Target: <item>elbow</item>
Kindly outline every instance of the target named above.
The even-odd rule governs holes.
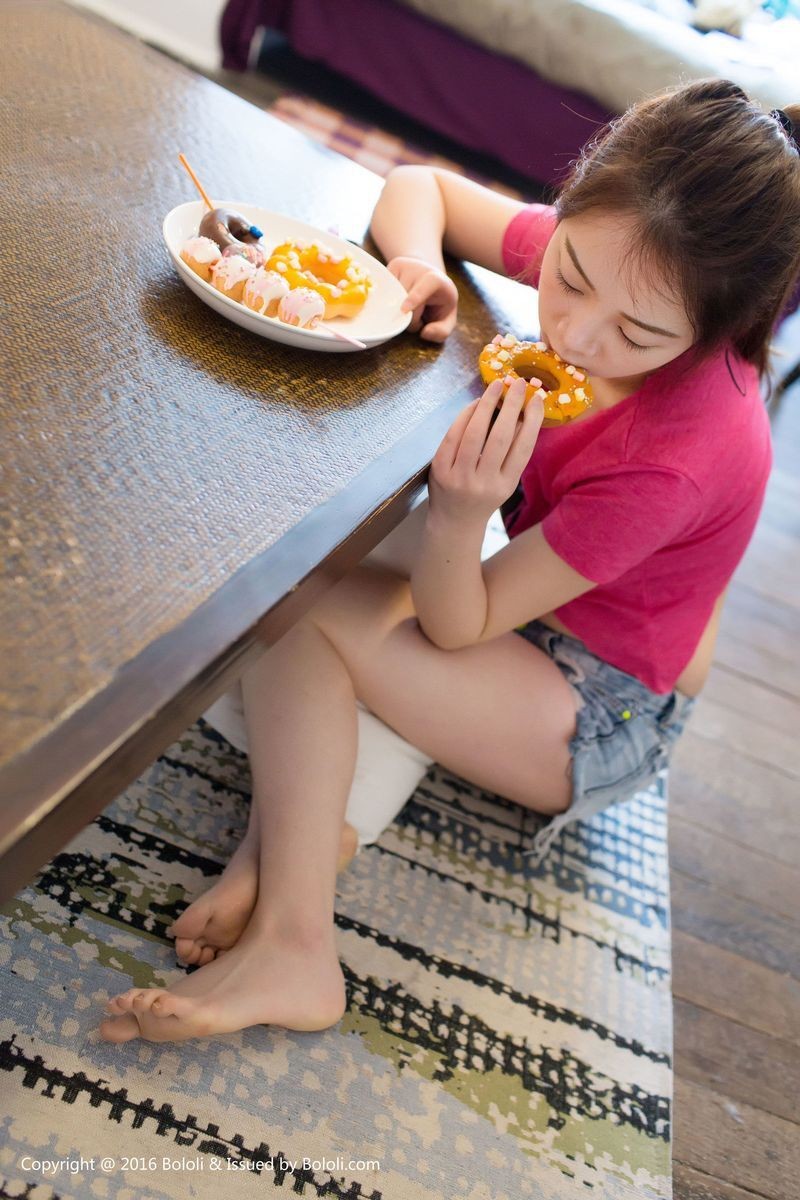
[[[386,177],[387,185],[390,180],[395,180],[399,178],[405,178],[426,176],[435,177],[436,171],[433,167],[423,164],[404,163],[396,165],[390,169]]]
[[[405,168],[401,166],[392,168],[385,178],[384,184],[373,210],[368,229],[369,234],[383,254],[385,241],[391,237],[391,231],[394,220],[392,211],[395,206],[395,193],[398,187],[399,175]]]
[[[373,217],[380,211],[394,191],[408,179],[423,176],[435,176],[433,168],[420,164],[401,164],[393,167],[386,174],[384,184],[373,211]]]
[[[417,624],[420,631],[427,640],[438,649],[446,651],[454,651],[466,648],[480,640],[479,638],[467,638],[456,636],[456,631],[450,629],[443,631],[428,629],[417,618]]]
[[[423,622],[417,614],[416,624],[419,631],[426,640],[432,645],[441,650],[449,650],[461,648],[459,645],[454,643],[451,633],[436,630],[427,623]]]
[[[445,651],[456,651],[464,648],[469,644],[459,640],[455,640],[446,638],[438,638],[432,643],[439,649]]]

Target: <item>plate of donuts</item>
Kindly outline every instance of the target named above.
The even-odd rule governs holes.
[[[168,252],[183,283],[206,304],[227,319],[260,336],[310,351],[343,352],[374,347],[404,332],[413,314],[400,310],[407,291],[381,262],[356,245],[293,217],[239,201],[219,201],[213,212],[201,201],[192,201],[173,208],[163,220],[163,235]]]

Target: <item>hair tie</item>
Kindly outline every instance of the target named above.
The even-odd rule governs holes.
[[[796,151],[800,152],[800,147],[794,132],[794,126],[792,120],[784,110],[778,109],[774,109],[769,114],[781,127],[787,139]]]

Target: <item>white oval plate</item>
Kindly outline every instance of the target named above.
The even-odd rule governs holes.
[[[407,291],[382,263],[353,243],[294,218],[239,201],[218,201],[218,207],[235,210],[263,230],[263,247],[269,251],[286,240],[320,241],[338,253],[345,254],[370,273],[373,284],[364,307],[356,317],[334,319],[329,324],[370,347],[377,346],[404,331],[410,322],[412,314],[399,309]],[[224,295],[197,275],[180,257],[180,250],[185,241],[197,234],[205,206],[200,200],[181,204],[169,212],[163,223],[164,240],[180,277],[199,298],[223,316],[255,334],[312,351],[344,352],[359,349],[323,330],[302,329],[257,313]]]

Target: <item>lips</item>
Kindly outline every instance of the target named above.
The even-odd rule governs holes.
[[[564,362],[570,364],[580,370],[591,375],[591,371],[587,363],[586,359],[581,357],[563,353],[561,349],[545,339],[550,348],[555,351]]]

